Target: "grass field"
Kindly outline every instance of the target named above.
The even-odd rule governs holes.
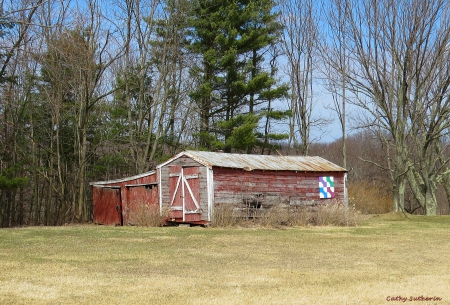
[[[358,227],[321,227],[274,229],[257,228],[233,229],[172,227],[154,228],[93,226],[35,227],[0,230],[0,304],[404,304],[450,304],[450,216],[406,218],[391,214],[371,218]]]

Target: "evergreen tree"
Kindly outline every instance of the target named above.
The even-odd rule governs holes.
[[[265,56],[271,46],[275,43],[281,27],[276,21],[277,15],[273,13],[274,1],[270,0],[257,1],[253,0],[227,0],[219,1],[197,0],[190,22],[192,42],[191,49],[201,60],[201,64],[192,69],[192,74],[200,80],[196,91],[192,92],[191,97],[198,105],[200,113],[200,146],[205,148],[212,149],[212,139],[222,139],[224,151],[230,151],[235,147],[230,143],[237,143],[228,139],[233,136],[233,129],[242,127],[239,122],[247,120],[252,123],[255,117],[262,118],[257,112],[263,110],[255,107],[268,103],[268,96],[274,97],[269,90],[281,90],[272,87],[277,83],[270,71],[264,71]],[[257,122],[252,130],[254,138],[259,122]],[[287,88],[283,86],[279,96],[283,95]],[[247,147],[249,152],[252,150],[253,144]],[[239,115],[242,119],[232,120]],[[250,115],[246,120],[242,115]],[[254,143],[258,141],[243,141],[249,143]]]
[[[197,89],[191,93],[191,97],[196,103],[199,110],[200,122],[199,134],[200,146],[208,147],[210,144],[209,134],[211,117],[213,116],[213,110],[216,105],[217,92],[218,86],[216,76],[219,72],[219,65],[218,61],[220,51],[216,39],[223,22],[222,13],[224,5],[227,0],[222,1],[206,0],[199,0],[195,2],[191,17],[189,18],[190,34],[192,41],[189,49],[198,56],[199,65],[194,65],[191,69],[191,73],[198,81]]]

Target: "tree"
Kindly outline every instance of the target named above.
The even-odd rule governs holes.
[[[190,116],[190,110],[187,106],[186,94],[190,81],[187,76],[186,43],[186,16],[190,6],[188,1],[180,0],[171,0],[159,2],[128,0],[118,4],[116,19],[121,21],[124,26],[121,34],[126,44],[126,49],[123,61],[119,63],[115,72],[116,79],[113,85],[118,90],[110,104],[114,110],[114,114],[111,118],[116,122],[116,132],[120,132],[115,139],[121,142],[121,153],[128,156],[131,166],[130,170],[133,175],[145,171],[155,166],[157,161],[164,157],[168,150],[174,152],[183,144],[179,142],[185,137],[186,132],[185,128]]]
[[[233,129],[237,127],[231,125],[236,116],[249,115],[248,121],[253,121],[252,117],[257,111],[256,107],[266,103],[269,96],[275,98],[274,91],[268,95],[268,90],[276,83],[271,71],[263,70],[263,65],[266,61],[265,55],[275,42],[281,27],[276,20],[277,15],[273,13],[274,2],[270,0],[264,1],[254,1],[250,0],[242,1],[229,0],[216,2],[202,0],[195,3],[190,23],[192,40],[190,49],[201,59],[201,65],[192,69],[192,75],[200,81],[196,90],[192,92],[191,98],[197,103],[201,119],[199,137],[201,146],[211,149],[212,138],[221,138],[224,144],[223,149],[228,152],[233,149],[228,143],[236,143],[228,140],[232,135]],[[219,123],[214,126],[214,122],[225,122]],[[250,145],[248,152],[253,149]]]
[[[334,109],[338,117],[342,132],[342,166],[347,169],[347,140],[346,142],[347,132],[346,123],[347,119],[346,106],[347,102],[346,89],[346,68],[348,64],[348,57],[346,51],[345,22],[349,15],[348,1],[344,0],[334,0],[321,4],[330,7],[329,12],[327,16],[328,26],[333,39],[325,39],[320,48],[321,50],[320,54],[325,64],[321,66],[325,71],[325,85],[332,96],[334,105]],[[336,66],[338,67],[336,76],[336,69],[327,70],[331,66]]]
[[[298,151],[303,155],[308,155],[309,147],[312,141],[311,136],[311,129],[328,123],[323,117],[313,118],[313,112],[316,102],[316,90],[314,85],[317,77],[316,73],[318,66],[317,60],[319,57],[318,50],[319,46],[318,9],[312,0],[305,1],[301,0],[283,0],[281,3],[281,13],[280,18],[281,22],[285,27],[281,44],[281,49],[286,59],[286,73],[289,78],[289,83],[291,88],[290,95],[290,108],[292,112],[292,118],[290,124],[290,130],[289,147],[293,146],[296,152]]]
[[[272,124],[273,122],[278,123],[291,119],[292,115],[292,110],[277,110],[273,105],[276,101],[282,98],[288,97],[289,87],[287,84],[283,84],[279,85],[277,82],[273,81],[271,86],[270,83],[264,90],[259,93],[259,99],[267,102],[260,112],[263,128],[263,132],[257,132],[257,138],[259,138],[257,145],[261,150],[261,154],[268,153],[266,154],[271,154],[273,150],[281,147],[282,146],[276,143],[283,140],[289,139],[289,134],[282,132],[273,132]],[[271,75],[270,79],[275,80],[276,75],[278,70],[277,66],[278,50],[274,47],[270,62],[271,71]]]
[[[159,75],[166,75],[163,86],[164,90],[163,98],[166,102],[167,114],[164,115],[166,123],[162,132],[163,142],[170,156],[175,154],[183,144],[180,140],[187,137],[185,137],[187,130],[185,129],[192,114],[191,107],[186,103],[189,99],[187,94],[191,88],[191,83],[188,70],[190,65],[187,48],[188,44],[187,35],[187,20],[191,7],[191,2],[184,0],[167,0],[165,4],[165,18],[158,20],[157,29],[157,37],[152,43],[152,57],[157,70],[163,72]]]
[[[160,6],[157,2],[143,2],[139,0],[127,0],[123,9],[125,12],[125,33],[123,33],[126,48],[124,66],[118,71],[118,83],[115,84],[117,88],[123,92],[122,96],[125,102],[127,111],[128,143],[131,157],[134,167],[132,174],[148,170],[150,165],[148,161],[151,148],[156,146],[153,130],[157,112],[157,105],[158,101],[150,90],[155,81],[151,74],[151,66],[149,62],[151,43],[151,37],[155,31],[155,15]],[[123,18],[123,14],[119,13],[119,18]],[[137,50],[132,50],[134,45]]]
[[[388,165],[393,183],[394,211],[404,210],[404,199],[407,181],[416,199],[428,215],[435,215],[437,204],[435,194],[438,182],[449,173],[436,163],[441,152],[436,146],[447,133],[449,122],[448,118],[449,68],[449,59],[448,41],[450,37],[449,8],[448,2],[443,0],[421,1],[412,0],[394,1],[368,1],[364,2],[348,0],[346,4],[350,13],[346,14],[345,23],[345,48],[349,58],[349,63],[344,72],[337,59],[329,62],[331,66],[338,74],[345,75],[347,89],[355,98],[352,102],[366,113],[365,119],[362,123],[373,130],[379,130],[390,156]]]
[[[26,152],[27,139],[25,134],[30,101],[30,86],[28,73],[29,47],[32,27],[36,12],[44,1],[40,0],[33,3],[17,1],[8,5],[2,2],[0,10],[0,38],[2,42],[0,50],[0,91],[1,95],[0,104],[0,213],[0,226],[6,227],[24,223],[24,188],[28,183],[27,170],[30,163],[30,159]]]
[[[67,214],[71,215],[71,220],[80,221],[85,221],[89,218],[90,212],[86,196],[86,170],[89,158],[89,128],[92,119],[91,114],[93,109],[97,103],[114,92],[114,88],[99,93],[105,72],[121,53],[121,49],[108,50],[111,34],[108,30],[104,31],[98,18],[101,14],[100,8],[91,0],[86,21],[80,17],[78,26],[73,29],[65,29],[48,37],[48,51],[42,55],[42,70],[43,82],[40,90],[42,94],[48,96],[50,101],[54,101],[53,125],[58,141],[55,146],[57,159],[56,166],[60,178],[59,187],[64,189],[62,193],[64,205],[67,205]]]

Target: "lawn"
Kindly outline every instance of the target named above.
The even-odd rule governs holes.
[[[189,227],[144,228],[140,227],[113,227],[89,225],[54,227],[34,227],[0,230],[0,304],[219,304],[450,304],[450,216],[403,218],[393,214],[371,218],[358,227],[306,227],[278,229],[256,228],[236,228],[228,229]]]

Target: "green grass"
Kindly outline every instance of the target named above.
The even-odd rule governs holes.
[[[37,227],[0,230],[0,304],[389,304],[402,302],[388,302],[386,297],[438,297],[442,300],[431,302],[416,301],[412,304],[450,304],[450,217],[411,217],[407,219],[400,215],[390,214],[384,216],[372,217],[358,227],[322,227],[275,229],[252,228],[234,229],[171,227],[157,228],[87,226]]]

